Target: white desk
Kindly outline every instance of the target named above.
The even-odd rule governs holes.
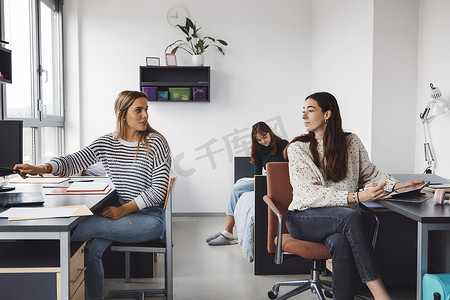
[[[6,219],[0,219],[0,240],[60,240],[60,270],[61,277],[60,288],[62,300],[70,300],[70,234],[72,229],[81,221],[83,217],[72,217],[70,218],[60,218],[36,220],[16,221],[9,221]],[[85,204],[93,212],[111,197],[113,189],[106,195],[45,195],[45,191],[50,188],[43,188],[41,184],[22,184],[15,184],[16,190],[12,192],[41,192],[45,201],[44,206],[50,207],[55,206],[64,206]],[[96,177],[95,180],[110,182],[108,178],[102,178]]]

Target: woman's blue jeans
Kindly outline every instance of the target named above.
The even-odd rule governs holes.
[[[302,211],[288,211],[286,221],[287,228],[292,237],[298,239],[316,242],[323,242],[328,248],[332,258],[333,268],[332,277],[333,299],[338,300],[353,299],[355,292],[355,279],[358,271],[363,282],[374,280],[380,278],[376,265],[375,256],[373,249],[371,245],[361,216],[358,212],[351,208],[345,207],[322,207],[320,208],[313,208]]]
[[[234,211],[239,198],[243,193],[253,191],[254,189],[254,179],[250,178],[241,178],[234,184],[230,197],[228,205],[226,212],[226,215],[233,216],[234,216]]]
[[[102,262],[102,256],[104,252],[110,245],[113,241],[124,242],[142,242],[157,239],[162,235],[165,229],[165,214],[164,210],[158,207],[149,207],[129,214],[117,220],[114,220],[97,215],[89,216],[77,226],[71,238],[74,241],[87,241],[85,256],[85,266],[87,267],[85,277],[88,296],[86,299],[99,299],[103,297],[103,290],[104,274]]]

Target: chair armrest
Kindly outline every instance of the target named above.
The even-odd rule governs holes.
[[[265,195],[263,198],[264,201],[268,206],[277,216],[282,214],[278,210],[277,206],[276,206],[268,195]]]
[[[277,217],[278,219],[277,242],[275,256],[275,263],[277,264],[281,264],[283,263],[282,244],[282,238],[283,220],[282,215],[276,205],[275,205],[270,197],[266,195],[263,198],[264,201]]]
[[[372,241],[371,243],[374,250],[375,248],[377,239],[379,228],[379,220],[375,213],[369,208],[363,204],[358,206],[367,212],[367,213],[373,217],[375,221],[375,225],[372,237]]]

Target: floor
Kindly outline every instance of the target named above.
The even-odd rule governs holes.
[[[268,299],[267,293],[276,281],[289,280],[296,280],[307,277],[309,275],[253,275],[253,264],[248,262],[239,245],[212,247],[207,245],[205,238],[215,232],[219,231],[223,228],[225,217],[211,216],[194,217],[178,216],[173,218],[174,237],[174,299],[189,300],[215,300],[236,299],[241,300]],[[163,287],[163,257],[159,258],[156,266],[157,278],[135,280],[130,284],[125,284],[122,279],[106,279],[105,284],[105,296],[111,290],[119,289],[134,288]],[[415,299],[415,291],[407,290],[403,288],[388,288],[393,299],[404,300]],[[293,298],[307,300],[318,299],[315,295],[309,292],[305,292]],[[373,299],[367,291],[363,290],[362,295],[369,299]],[[286,287],[280,287],[280,295],[291,289]],[[152,299],[156,300],[165,299],[165,297],[148,297],[145,299]],[[124,299],[136,299],[134,298],[120,298]]]

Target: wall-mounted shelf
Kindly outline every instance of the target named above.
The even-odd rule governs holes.
[[[140,89],[147,94],[149,101],[168,102],[210,102],[210,66],[197,67],[191,66],[164,67],[158,66],[140,66]]]
[[[11,65],[11,50],[7,49],[3,47],[0,47],[0,70],[1,74],[0,79],[0,83],[10,83],[12,82]]]

